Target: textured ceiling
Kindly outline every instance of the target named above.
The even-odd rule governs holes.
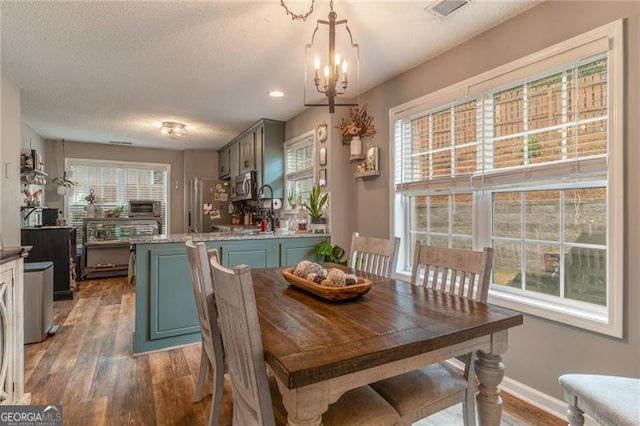
[[[325,19],[329,10],[328,2],[316,0],[314,12],[307,21],[291,21],[278,0],[248,1],[165,2],[151,1],[2,1],[0,5],[1,68],[3,72],[21,89],[23,118],[35,132],[45,138],[103,143],[123,141],[139,146],[172,149],[217,149],[260,118],[287,120],[303,111],[304,45],[309,41],[317,19]],[[540,0],[474,0],[445,19],[438,18],[424,10],[434,1],[375,1],[335,0],[335,8],[339,19],[347,19],[355,40],[360,46],[360,88],[364,91],[462,42],[535,5]],[[160,121],[179,121],[187,124],[189,132],[187,138],[172,140],[161,134],[156,127]],[[294,12],[301,13],[308,10],[309,1],[286,1]],[[286,96],[276,99],[266,95],[272,88],[284,91]]]

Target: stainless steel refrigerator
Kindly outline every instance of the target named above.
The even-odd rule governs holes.
[[[231,204],[230,193],[230,183],[210,178],[196,177],[188,181],[188,208],[187,217],[188,229],[190,233],[211,233],[213,225],[227,225],[231,224],[231,218],[230,209],[234,208]]]

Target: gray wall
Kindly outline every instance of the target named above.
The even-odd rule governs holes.
[[[354,168],[349,161],[349,146],[343,145],[339,130],[335,128],[342,114],[348,114],[348,109],[339,107],[334,115],[329,114],[328,108],[311,108],[286,123],[285,141],[301,135],[311,130],[315,130],[316,126],[322,122],[328,123],[328,139],[323,143],[316,142],[316,164],[318,164],[318,150],[323,147],[327,148],[327,186],[325,190],[330,192],[330,213],[329,222],[332,244],[342,247],[348,252],[351,241],[351,233],[357,230],[355,216],[357,210],[356,183],[353,174]]]
[[[184,181],[186,182],[194,177],[204,177],[217,179],[218,175],[218,156],[217,151],[209,150],[188,150],[184,152],[184,162],[185,166],[184,171]],[[175,179],[173,183],[175,187]]]
[[[367,103],[378,132],[373,142],[380,146],[381,177],[358,182],[353,185],[332,187],[332,197],[349,200],[348,205],[357,207],[334,212],[344,219],[346,233],[356,230],[371,235],[388,236],[390,212],[389,196],[392,179],[388,162],[390,151],[388,113],[390,108],[440,89],[618,19],[626,17],[626,75],[625,202],[625,282],[625,330],[623,339],[612,338],[528,315],[523,326],[514,329],[510,335],[510,346],[505,358],[507,376],[530,387],[559,399],[563,396],[557,381],[559,374],[578,371],[640,377],[640,313],[636,307],[640,302],[640,266],[639,257],[640,193],[640,169],[635,163],[640,156],[638,120],[640,91],[638,85],[639,78],[640,1],[613,2],[609,1],[546,1],[476,37],[396,77],[361,95],[361,104]],[[310,122],[307,111],[288,123],[288,137],[296,134],[293,129],[300,130],[300,121]],[[337,110],[335,121],[348,112]],[[347,164],[345,176],[354,171]],[[349,156],[346,150],[341,156]]]
[[[20,90],[5,74],[1,72],[0,93],[1,100],[0,115],[0,122],[1,126],[0,135],[0,195],[1,199],[0,208],[0,236],[5,247],[20,245],[20,220],[19,207],[22,201],[20,190],[20,160],[21,138],[21,113]]]

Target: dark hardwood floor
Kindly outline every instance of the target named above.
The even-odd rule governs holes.
[[[56,334],[49,337],[42,342],[25,346],[25,387],[32,397],[32,404],[45,405],[62,405],[63,425],[207,425],[210,403],[210,394],[198,403],[192,402],[198,373],[201,349],[200,344],[132,357],[132,334],[134,329],[135,297],[134,287],[128,284],[126,277],[105,279],[88,280],[81,282],[73,300],[54,302],[54,323],[60,326]],[[565,425],[566,423],[504,393],[503,425]],[[455,406],[422,421],[418,425],[451,425],[462,424],[460,406]],[[230,398],[225,398],[225,412],[230,412]]]

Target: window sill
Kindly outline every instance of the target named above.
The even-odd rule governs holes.
[[[490,289],[488,302],[500,306],[515,310],[531,315],[554,321],[598,333],[620,338],[622,337],[622,326],[621,321],[615,321],[604,306],[601,311],[594,310],[590,311],[576,307],[531,298],[498,290]]]

